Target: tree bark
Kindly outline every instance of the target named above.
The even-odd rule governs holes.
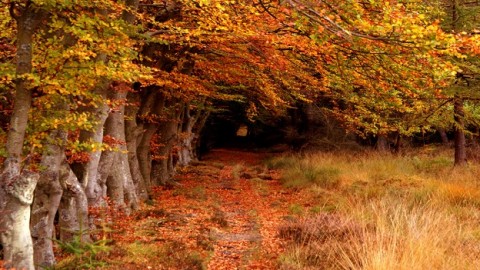
[[[142,176],[145,181],[147,185],[152,186],[151,176],[152,168],[151,159],[150,144],[153,136],[156,132],[159,126],[160,114],[163,110],[165,105],[165,96],[161,93],[151,93],[148,98],[147,102],[151,100],[156,100],[151,111],[147,115],[143,114],[141,115],[144,119],[151,118],[146,120],[143,126],[144,127],[144,131],[140,139],[137,150],[137,155],[140,169]],[[157,119],[150,119],[155,118]]]
[[[187,166],[194,158],[193,140],[195,135],[193,132],[193,128],[200,115],[201,111],[199,109],[193,117],[191,114],[190,104],[186,104],[184,107],[183,117],[179,137],[178,162],[176,163],[180,166]]]
[[[402,136],[399,132],[396,132],[395,137],[396,135],[396,138],[394,148],[394,153],[399,154],[401,150],[403,145]]]
[[[154,162],[153,161],[152,176],[152,182],[156,185],[165,185],[170,180],[173,175],[174,171],[173,159],[172,154],[172,149],[177,139],[178,135],[179,122],[182,112],[180,105],[183,105],[176,101],[172,101],[171,106],[168,106],[171,113],[170,119],[166,121],[158,128],[158,132],[160,136],[159,144],[162,145],[158,150],[156,154],[163,158]]]
[[[61,165],[59,176],[59,181],[63,190],[63,195],[61,199],[58,212],[59,214],[60,240],[67,242],[72,240],[73,236],[81,233],[83,241],[87,242],[90,241],[89,231],[88,206],[88,199],[82,186],[73,172],[65,158]]]
[[[24,170],[20,176],[16,179],[5,186],[6,202],[2,212],[1,237],[3,248],[3,258],[5,262],[4,267],[8,269],[12,268],[34,270],[33,251],[33,246],[30,231],[30,213],[31,215],[30,205],[32,204],[34,191],[39,175]]]
[[[158,152],[156,154],[163,158],[154,162],[153,161],[152,176],[152,183],[156,185],[165,185],[171,179],[173,171],[173,161],[171,155],[172,148],[177,136],[177,123],[172,120],[165,123],[159,128],[159,132],[161,137],[160,142],[163,146],[159,148]]]
[[[41,11],[29,1],[24,7],[18,6],[13,2],[10,3],[11,13],[17,23],[16,50],[16,77],[15,102],[8,132],[6,147],[7,155],[2,173],[0,177],[0,238],[3,249],[5,268],[25,269],[30,270],[34,268],[32,238],[30,232],[30,206],[33,199],[33,195],[38,179],[38,175],[21,168],[22,152],[28,120],[28,114],[31,107],[32,94],[25,75],[32,72],[32,47],[33,37],[42,16]]]
[[[382,134],[378,134],[377,137],[377,141],[375,147],[377,151],[381,152],[385,152],[389,151],[389,148],[387,136]]]
[[[58,130],[51,132],[50,139],[51,143],[47,145],[45,153],[42,157],[41,166],[44,170],[40,173],[40,177],[34,195],[34,201],[32,206],[31,221],[31,232],[33,240],[34,252],[34,261],[36,266],[43,267],[52,267],[55,263],[52,240],[54,237],[54,219],[58,209],[63,192],[62,188],[59,181],[59,172],[61,163],[65,157],[63,146],[58,144],[63,144],[66,140],[66,132]]]
[[[128,161],[125,131],[125,103],[127,95],[127,90],[120,87],[113,92],[112,93],[112,101],[117,103],[118,107],[114,110],[113,110],[108,119],[106,127],[106,133],[112,137],[117,143],[115,151],[107,151],[103,154],[108,154],[113,153],[113,158],[115,158],[115,163],[111,167],[107,181],[107,190],[109,196],[118,207],[125,208],[125,198],[127,199],[128,205],[127,211],[137,208],[138,202]]]
[[[449,144],[449,140],[446,132],[444,128],[437,128],[437,130],[439,133],[441,138],[442,144],[447,145]]]
[[[195,134],[193,142],[195,149],[194,156],[197,161],[200,157],[200,151],[202,142],[201,139],[201,135],[204,128],[209,117],[211,112],[210,110],[207,110],[203,112],[197,125],[195,128]]]
[[[133,104],[125,107],[125,135],[126,143],[128,154],[128,161],[132,177],[139,200],[144,201],[148,199],[151,193],[151,187],[147,184],[142,176],[138,159],[137,155],[137,151],[138,139],[143,131],[141,125],[138,125],[136,120],[139,109],[139,105],[132,105],[139,102],[138,96],[139,97],[138,93],[129,92],[127,95],[128,104]]]
[[[105,177],[105,175],[101,175],[100,178],[98,174],[100,161],[102,154],[100,151],[94,151],[90,153],[90,160],[83,166],[82,166],[79,174],[77,174],[82,180],[81,182],[85,190],[90,206],[100,206],[104,204],[104,197],[106,193],[104,181],[100,182],[98,180]],[[93,93],[97,94],[101,101],[101,103],[96,106],[86,108],[95,116],[98,121],[93,131],[89,132],[85,131],[82,132],[80,137],[81,141],[87,141],[89,140],[94,143],[102,143],[104,132],[103,128],[108,116],[109,109],[105,102],[102,102],[106,99],[111,81],[104,79],[94,88]],[[133,24],[135,20],[134,12],[138,9],[139,0],[128,0],[124,3],[128,9],[122,13],[122,19],[129,24]],[[98,61],[108,62],[106,55],[102,54],[97,57]],[[109,165],[111,157],[106,157],[105,159],[107,167]],[[124,138],[124,128],[121,132]],[[107,12],[102,10],[101,12],[105,13]],[[111,155],[115,156],[115,154],[106,154]],[[120,200],[118,204],[122,204]]]
[[[98,191],[98,196],[102,198],[102,206],[103,204],[103,200],[107,195],[107,180],[110,175],[112,171],[113,166],[116,152],[107,150],[101,153],[100,159],[98,167],[96,183]],[[109,128],[109,122],[110,117],[108,117],[105,126],[105,135],[110,135]]]
[[[113,182],[112,175],[116,169],[114,164],[118,156],[117,149],[103,151],[101,154],[97,175],[97,184],[99,185],[101,192],[101,197],[105,197],[108,196],[115,204],[118,208],[124,209],[125,205],[123,197],[123,190],[119,193],[122,195],[114,196],[118,193],[110,191],[120,185]],[[108,138],[113,142],[105,141],[102,143],[109,144],[110,142],[110,147],[114,148],[118,148],[121,142],[117,123],[119,120],[119,113],[118,108],[113,108],[110,113],[105,123],[104,134],[104,138]],[[112,103],[117,102],[116,95],[116,90],[114,90],[110,93],[109,97]]]
[[[97,175],[102,151],[96,150],[89,153],[89,161],[81,167],[81,183],[85,190],[90,206],[100,206],[104,204],[104,199],[103,197],[104,191],[101,186],[97,181]],[[98,85],[94,91],[102,101],[99,105],[87,108],[87,110],[95,116],[96,123],[93,131],[82,131],[80,135],[80,141],[85,142],[89,142],[97,144],[102,144],[104,133],[104,125],[108,115],[109,107],[104,101],[107,97],[108,82],[103,82]]]
[[[197,108],[196,114],[192,116],[188,105],[186,105],[183,119],[183,123],[179,143],[180,146],[178,152],[178,166],[186,166],[192,161],[198,160],[197,149],[198,145],[199,135],[204,126],[209,115],[209,112],[201,109]]]
[[[464,128],[464,114],[463,99],[457,96],[454,99],[454,111],[455,133],[455,138],[454,142],[455,148],[455,157],[454,166],[461,166],[466,165],[467,161],[466,152],[466,141]]]

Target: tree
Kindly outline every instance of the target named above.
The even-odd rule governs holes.
[[[332,101],[334,107],[332,111],[344,124],[348,128],[363,135],[374,134],[380,138],[392,133],[407,136],[428,130],[435,124],[432,116],[440,114],[449,99],[448,88],[457,81],[459,67],[457,62],[450,60],[475,54],[478,40],[465,33],[447,33],[442,30],[438,17],[438,9],[419,1],[405,3],[393,1],[383,3],[379,1],[359,2],[354,1],[341,5],[335,5],[329,1],[291,1],[286,2],[297,11],[297,29],[324,46],[330,44],[332,52],[324,56],[322,65],[329,82],[328,86],[329,90],[328,98]]]
[[[466,142],[465,133],[467,129],[465,106],[465,100],[476,99],[476,91],[472,91],[475,83],[475,77],[478,77],[478,56],[470,56],[475,53],[466,48],[462,48],[466,54],[451,59],[458,66],[455,83],[450,89],[450,96],[453,96],[453,106],[455,141],[455,165],[461,166],[467,164],[466,147]],[[467,35],[480,25],[475,19],[478,18],[478,11],[480,7],[479,3],[468,1],[441,1],[439,4],[443,5],[443,9],[446,14],[445,19],[442,26],[446,31],[450,31],[458,35]]]
[[[64,149],[67,131],[88,128],[88,118],[84,113],[76,111],[62,118],[66,112],[74,110],[83,97],[93,97],[88,90],[101,77],[131,78],[131,72],[122,77],[118,71],[128,67],[121,64],[125,59],[127,44],[120,40],[108,39],[121,37],[117,28],[110,32],[101,32],[102,40],[111,47],[101,47],[102,43],[97,43],[99,51],[110,52],[110,61],[102,66],[94,58],[95,52],[86,45],[96,43],[90,36],[98,32],[96,26],[105,23],[98,17],[88,18],[90,3],[76,3],[54,2],[16,1],[8,3],[10,17],[2,10],[2,21],[8,21],[12,19],[16,20],[16,62],[6,62],[2,69],[3,80],[15,77],[15,101],[8,131],[6,146],[6,158],[1,178],[2,186],[1,211],[6,213],[1,220],[2,242],[6,267],[34,269],[33,252],[29,226],[30,209],[37,180],[40,176],[43,190],[37,189],[35,201],[37,206],[42,199],[46,208],[34,206],[35,214],[32,226],[36,240],[51,242],[53,223],[53,218],[59,205],[59,194],[65,194],[65,198],[74,198],[76,202],[75,208],[71,208],[79,224],[83,218],[77,214],[85,214],[87,205],[82,202],[83,189],[71,178],[71,174],[63,172]],[[52,264],[51,251],[51,244],[42,245],[48,250],[39,249],[35,252],[48,252],[35,257],[42,266]],[[52,110],[52,114],[30,114],[32,99],[36,110]],[[9,73],[11,65],[16,65],[15,74]],[[107,51],[120,44],[123,46],[119,50]],[[42,164],[54,165],[45,169],[37,166]],[[85,69],[90,64],[95,64],[95,69]],[[58,181],[64,184],[64,190],[60,190]],[[40,94],[33,98],[32,91]],[[73,129],[71,121],[76,121]],[[47,192],[45,197],[38,195]],[[38,165],[37,160],[44,160]],[[83,11],[78,14],[73,11]],[[36,51],[31,50],[35,45]],[[39,176],[38,169],[42,170]],[[38,157],[43,153],[43,158]]]
[[[32,87],[28,76],[32,70],[32,55],[33,37],[42,21],[44,16],[44,11],[29,0],[22,3],[11,2],[9,7],[11,16],[16,22],[16,45],[15,100],[6,142],[6,156],[2,173],[0,177],[1,184],[0,193],[0,210],[3,214],[0,223],[0,239],[4,249],[4,258],[7,268],[14,267],[20,269],[34,269],[32,243],[29,226],[30,208],[33,198],[33,193],[39,177],[21,162],[24,157],[22,152],[32,98]]]

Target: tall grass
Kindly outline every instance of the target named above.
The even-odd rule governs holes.
[[[480,259],[473,261],[462,249],[464,240],[462,224],[454,216],[445,209],[429,205],[417,205],[410,207],[405,202],[392,199],[385,199],[366,205],[360,205],[352,209],[352,215],[361,214],[369,217],[360,221],[362,229],[358,234],[351,237],[347,245],[338,246],[339,253],[336,259],[340,269],[365,269],[369,270],[392,269],[406,270],[417,269],[479,269]]]
[[[448,151],[443,150],[435,153],[430,151],[426,154],[421,152],[413,153],[407,156],[382,155],[375,153],[322,153],[305,156],[291,156],[269,161],[268,166],[283,168],[283,185],[312,193],[315,200],[315,211],[304,211],[304,216],[280,229],[280,235],[288,240],[290,244],[280,260],[280,269],[406,269],[480,269],[480,229],[478,225],[480,221],[480,182],[477,178],[480,171],[480,167],[474,164],[461,168],[453,168],[453,162]],[[328,233],[322,238],[311,236],[319,228]],[[344,233],[339,234],[328,226],[335,226]]]
[[[288,157],[273,159],[267,162],[267,166],[271,168],[285,168],[282,178],[283,183],[286,187],[295,188],[302,188],[314,184],[328,189],[337,187],[340,183],[340,169],[333,166],[332,162],[328,162],[325,155],[321,163],[318,162],[318,156],[309,156],[309,158]]]

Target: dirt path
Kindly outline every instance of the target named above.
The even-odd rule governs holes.
[[[283,189],[278,181],[279,176],[277,172],[268,170],[261,163],[267,154],[220,149],[212,151],[202,161],[180,171],[176,178],[179,185],[169,189],[156,190],[154,203],[144,209],[135,217],[134,226],[130,226],[125,241],[131,244],[123,244],[125,252],[124,256],[134,256],[138,252],[138,258],[127,260],[116,258],[116,262],[122,261],[122,269],[229,269],[276,269],[279,255],[283,249],[283,243],[278,237],[278,228],[283,224],[295,195]],[[133,249],[151,249],[150,253],[144,254]],[[143,268],[138,268],[140,264]]]
[[[271,207],[273,202],[278,201],[278,181],[269,178],[276,178],[275,172],[267,171],[261,166],[260,161],[264,156],[260,154],[221,150],[213,151],[206,159],[224,163],[226,165],[221,171],[215,188],[210,190],[219,197],[220,209],[225,216],[227,227],[217,231],[214,252],[207,269],[274,269],[276,257],[281,249],[281,243],[276,241],[277,227],[281,222],[284,215],[284,209],[275,209]],[[264,179],[258,178],[258,174],[263,174]]]

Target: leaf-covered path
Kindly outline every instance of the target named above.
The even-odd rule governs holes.
[[[180,171],[175,179],[180,183],[172,188],[156,190],[153,204],[142,209],[127,226],[125,237],[117,246],[123,247],[117,258],[108,257],[114,269],[121,262],[123,269],[276,269],[278,258],[283,248],[281,240],[278,236],[278,228],[284,223],[295,194],[285,190],[278,181],[279,176],[277,172],[265,168],[261,162],[267,154],[220,149],[211,152],[202,161]]]

